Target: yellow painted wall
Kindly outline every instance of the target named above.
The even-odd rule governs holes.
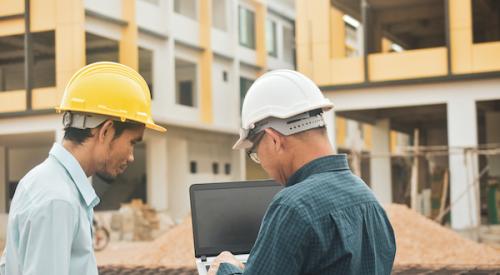
[[[470,73],[472,70],[472,45],[473,41],[472,28],[472,7],[471,0],[453,0],[448,1],[449,5],[450,31],[451,53],[452,73],[457,74]]]
[[[319,85],[329,85],[350,84],[359,83],[364,81],[364,70],[363,59],[358,57],[352,58],[346,58],[345,32],[345,24],[343,20],[343,13],[331,5],[329,0],[317,0],[313,1],[303,0],[296,0],[296,34],[297,64],[298,70],[310,77]]]
[[[311,22],[309,18],[309,7],[313,5],[311,5],[310,1],[304,0],[295,0],[296,14],[296,19],[295,23],[296,27],[296,40],[297,66],[298,70],[313,79],[312,47],[312,29]]]
[[[336,137],[336,144],[337,148],[342,147],[344,147],[346,145],[347,125],[346,119],[345,119],[341,117],[335,117],[335,123],[336,127],[335,131]]]
[[[51,30],[55,29],[56,23],[56,0],[31,0],[30,4],[31,12],[31,31],[35,32]]]
[[[36,110],[39,109],[51,109],[55,106],[59,105],[60,101],[60,98],[57,90],[56,87],[46,87],[44,88],[37,88],[32,90],[32,108]]]
[[[395,153],[397,151],[398,141],[397,137],[398,133],[395,131],[390,131],[390,153]]]
[[[199,0],[200,8],[199,18],[200,34],[200,45],[203,49],[200,58],[200,110],[200,118],[202,122],[210,124],[213,122],[212,85],[212,73],[213,53],[211,43],[211,32],[212,20],[211,18],[212,14],[211,9],[212,7],[211,0]]]
[[[0,3],[0,16],[5,16],[24,13],[24,1],[20,0],[1,0]]]
[[[16,90],[18,91],[13,91],[1,92],[0,95],[0,113],[3,112],[17,112],[26,110],[26,91],[24,90]]]
[[[345,47],[344,43],[345,27],[341,12],[333,7],[328,0],[296,0],[296,41],[298,70],[309,76],[319,85],[337,85],[358,83],[364,81],[364,62],[362,58],[353,59],[345,57]],[[453,74],[475,73],[496,71],[500,71],[500,42],[473,44],[472,11],[472,0],[453,0],[448,2],[450,25],[451,69]],[[410,79],[443,76],[448,75],[447,60],[447,49],[443,47],[427,49],[410,50],[399,53],[389,53],[391,44],[390,40],[383,38],[381,42],[382,53],[378,53],[369,55],[369,81],[381,81]]]
[[[35,32],[51,30],[55,29],[56,21],[56,0],[31,0],[30,4],[31,18],[31,31]],[[22,34],[24,33],[24,18],[22,17],[6,20],[0,20],[0,36],[5,36],[9,35]],[[24,14],[24,1],[20,0],[2,0],[0,3],[0,16],[5,16],[19,14]]]
[[[308,16],[311,23],[312,53],[313,71],[312,70],[313,80],[319,85],[328,85],[331,81],[331,55],[332,53],[330,23],[331,25],[330,14],[331,10],[329,0],[316,0],[313,5],[310,6],[308,10]]]
[[[124,64],[138,71],[138,48],[137,44],[138,36],[138,29],[136,21],[136,0],[122,0],[122,15],[124,20],[128,22],[127,26],[122,27],[122,36],[119,45],[119,57],[120,63]]]
[[[70,78],[76,71],[85,65],[85,45],[84,10],[83,1],[77,0],[56,0],[56,33],[55,37],[56,41],[56,70],[57,102],[62,96],[65,87]]]
[[[330,84],[336,85],[347,84],[352,84],[362,82],[364,81],[364,62],[363,57],[351,57],[349,58],[344,58],[334,59],[330,60],[331,63]]]
[[[24,32],[24,19],[22,18],[17,18],[13,19],[5,20],[0,21],[0,36],[6,36],[19,34],[23,34]]]
[[[329,42],[331,46],[331,50],[330,57],[333,58],[340,59],[346,57],[346,50],[344,40],[345,42],[345,24],[343,18],[343,13],[334,7],[330,7],[330,37]]]
[[[473,54],[472,64],[473,72],[478,73],[483,72],[496,71],[500,71],[500,42],[490,42],[486,43],[474,44],[472,48]]]
[[[369,62],[369,77],[370,81],[381,81],[407,79],[416,78],[440,76],[443,76],[447,74],[447,51],[445,47],[438,48],[426,49],[408,51],[396,53],[383,53],[371,54],[368,56]]]
[[[265,1],[261,0],[254,0],[255,14],[256,12],[255,19],[255,26],[256,48],[256,64],[262,69],[267,68],[267,60],[266,39],[266,34],[265,36],[266,28],[265,29],[266,24],[267,8]]]
[[[363,124],[363,133],[364,144],[363,148],[366,150],[371,151],[373,146],[372,145],[372,126],[368,124]]]

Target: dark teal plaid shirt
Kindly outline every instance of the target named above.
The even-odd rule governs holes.
[[[285,188],[274,197],[265,215],[255,244],[251,252],[244,271],[228,263],[221,264],[217,275],[236,274],[288,275],[297,274],[391,274],[396,248],[395,239],[392,227],[383,209],[377,201],[372,192],[360,178],[352,174],[348,166],[346,155],[333,155],[314,160],[300,168],[288,181]]]

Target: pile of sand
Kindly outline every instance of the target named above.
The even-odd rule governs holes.
[[[394,229],[396,237],[397,249],[395,264],[401,266],[405,265],[442,266],[471,265],[471,266],[500,265],[500,251],[486,245],[480,244],[464,238],[450,229],[444,227],[433,221],[428,219],[403,205],[392,204],[385,207]]]
[[[146,247],[143,251],[134,258],[135,262],[142,265],[178,267],[195,267],[193,238],[192,227],[190,218],[186,218],[181,224],[173,228],[153,242],[150,246]]]
[[[500,265],[500,252],[490,247],[466,239],[451,230],[440,225],[409,209],[405,206],[392,204],[385,207],[395,231],[397,246],[395,265],[400,266],[414,265],[425,266],[481,266]],[[195,267],[191,221],[187,217],[181,224],[173,228],[152,243],[138,246],[122,260],[118,261],[109,259],[103,254],[97,256],[99,265],[110,264],[117,264],[151,266],[186,267]],[[119,257],[119,253],[108,253],[108,257]]]

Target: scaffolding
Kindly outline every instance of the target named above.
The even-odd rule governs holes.
[[[414,139],[414,146],[399,147],[395,152],[383,154],[376,154],[351,150],[348,154],[353,172],[363,178],[368,177],[362,174],[362,163],[370,163],[371,160],[379,158],[391,158],[393,202],[405,204],[413,209],[443,225],[450,224],[450,212],[454,205],[466,195],[474,195],[476,204],[477,215],[480,219],[479,224],[485,226],[496,225],[500,224],[500,144],[484,144],[468,147],[430,146],[418,146],[418,140]],[[453,156],[459,156],[462,161],[466,171],[467,185],[459,194],[455,194],[453,198],[450,198],[450,168],[449,159]]]

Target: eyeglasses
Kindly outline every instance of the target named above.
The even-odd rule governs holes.
[[[262,132],[257,133],[254,137],[249,140],[251,140],[253,144],[251,148],[247,151],[247,154],[251,160],[252,159],[255,163],[259,164],[261,163],[260,158],[259,158],[257,153],[258,145],[264,136],[265,135],[265,131],[260,131]]]

